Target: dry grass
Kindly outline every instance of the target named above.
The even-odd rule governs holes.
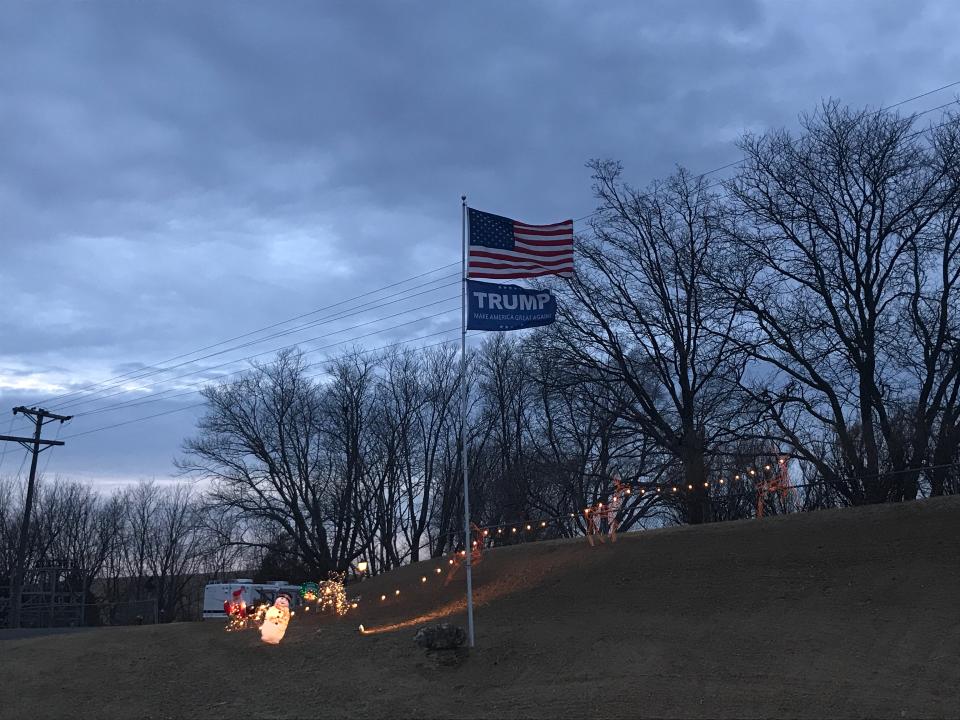
[[[4,641],[0,646],[0,714],[4,717],[523,717],[957,717],[960,712],[960,497],[625,535],[617,544],[591,548],[582,540],[537,543],[489,552],[476,570],[478,647],[460,668],[440,668],[424,656],[411,639],[417,625],[447,614],[462,623],[462,575],[437,562],[421,563],[360,584],[361,608],[345,622],[297,613],[281,646],[260,644],[257,633],[226,634],[218,622],[107,629],[81,634]],[[382,632],[360,636],[358,623]]]

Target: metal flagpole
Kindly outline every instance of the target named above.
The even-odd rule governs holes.
[[[469,489],[467,446],[467,428],[468,400],[466,344],[467,282],[467,211],[466,196],[462,195],[462,313],[460,369],[462,414],[461,431],[461,454],[463,469],[465,559],[468,636],[468,644],[470,648],[475,646],[472,589],[472,552],[470,526]]]

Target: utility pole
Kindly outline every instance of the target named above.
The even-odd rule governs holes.
[[[56,445],[64,445],[63,441],[40,439],[41,431],[44,424],[51,420],[58,420],[61,424],[73,417],[54,414],[40,408],[29,408],[19,406],[12,409],[14,415],[22,414],[30,417],[35,425],[35,430],[32,438],[0,435],[0,441],[18,442],[32,453],[32,458],[22,521],[20,526],[18,546],[11,586],[8,628],[20,628],[22,594],[25,566],[25,558],[29,527],[31,516],[39,452]]]

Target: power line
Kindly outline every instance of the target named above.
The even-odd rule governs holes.
[[[876,115],[913,101],[959,85],[960,80],[958,80],[881,108],[871,113]],[[747,158],[741,158],[703,172],[694,176],[697,181],[707,176],[726,169],[740,165],[745,162]],[[912,117],[916,118],[959,103],[958,99],[947,103],[912,114]],[[602,209],[598,209],[574,220],[575,223],[601,213]],[[720,180],[709,184],[703,189],[706,191],[723,184],[725,180]],[[910,139],[928,130],[924,129],[907,136]],[[942,123],[931,129],[936,129],[949,123]]]
[[[250,370],[248,368],[242,368],[220,377],[212,381],[206,380],[188,386],[199,389],[186,390],[177,394],[159,397],[173,390],[168,390],[148,399],[135,400],[109,405],[105,407],[79,413],[74,417],[85,417],[96,414],[121,410],[192,395],[201,391],[203,387],[213,382],[221,382],[228,377]],[[371,352],[455,331],[459,328],[448,329],[372,349]],[[321,351],[353,340],[349,339],[310,351],[304,354]],[[307,375],[308,378],[321,376],[323,372],[313,375]]]
[[[174,409],[97,428],[67,436],[63,440],[71,439],[144,421],[155,418],[172,414],[199,407],[205,406],[207,402],[200,402]],[[418,340],[424,339],[451,332],[459,331],[459,327],[449,328],[449,329],[399,342],[363,351],[358,354],[365,354],[391,348]],[[421,347],[420,349],[426,349],[452,342],[460,342],[456,339],[442,341]],[[319,373],[308,377],[313,378],[318,377],[324,373]],[[350,338],[342,342],[350,342]]]
[[[408,313],[427,308],[452,300],[458,299],[459,296],[449,296],[437,301],[401,311],[392,315],[377,318],[334,331],[276,348],[271,348],[240,358],[232,359],[219,364],[183,373],[171,378],[166,378],[144,385],[139,389],[145,389],[164,383],[171,382],[203,372],[208,372],[243,361],[247,361],[259,357],[295,347],[301,344],[323,339],[344,332],[402,316]],[[128,390],[121,390],[116,392],[101,396],[95,400],[102,400],[119,395],[128,394]],[[399,327],[438,316],[434,314],[412,320],[408,323],[402,323],[391,327]],[[347,339],[309,352],[312,352],[348,342],[352,339]],[[384,330],[377,330],[354,339],[380,334]],[[66,407],[77,403],[67,403]],[[451,309],[443,312],[451,312]]]
[[[230,352],[261,343],[267,340],[285,336],[313,327],[330,323],[401,302],[460,284],[456,281],[375,305],[358,309],[352,308],[330,317],[315,321],[262,338],[159,369],[134,379],[140,380]],[[234,359],[211,367],[205,367],[185,373],[172,378],[162,379],[146,385],[148,387],[204,372],[289,347],[286,345],[279,348],[274,348],[256,354]],[[128,393],[127,389],[105,394],[99,393],[92,397],[79,398],[56,406],[61,409],[98,401]],[[327,333],[299,342],[310,342],[360,326],[356,325]],[[433,303],[408,309],[399,314],[414,311],[437,303]],[[109,390],[120,387],[124,382],[103,388]],[[396,317],[397,314],[378,319],[369,322]],[[407,293],[421,286],[402,291]]]
[[[227,343],[248,337],[280,326],[339,306],[386,290],[460,264],[456,262],[428,270],[424,272],[329,305],[241,334],[195,350],[168,358],[146,368],[140,368],[117,375],[98,382],[87,385],[70,392],[44,399],[40,402],[49,403],[67,398],[118,379],[127,378],[146,369],[151,369],[168,362],[182,359]]]
[[[7,444],[3,443],[2,453],[0,451],[0,470],[1,472],[4,463],[7,452]],[[12,435],[13,426],[16,416],[12,414],[11,417],[7,435]]]

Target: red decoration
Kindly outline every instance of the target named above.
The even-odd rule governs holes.
[[[629,486],[623,483],[618,475],[613,478],[614,486],[609,501],[592,506],[585,510],[586,536],[590,545],[594,545],[594,535],[600,543],[604,542],[602,532],[602,521],[606,519],[611,542],[615,542],[618,523],[617,516],[624,498],[629,492]]]
[[[757,495],[756,518],[762,518],[765,511],[766,498],[768,494],[779,494],[783,503],[788,500],[792,489],[789,480],[786,456],[781,456],[778,460],[776,471],[770,479],[757,481],[756,486]]]

